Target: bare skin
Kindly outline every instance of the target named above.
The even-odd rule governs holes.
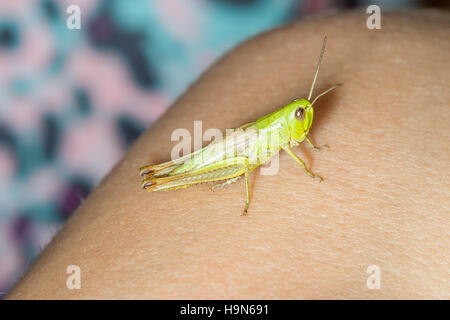
[[[361,13],[318,18],[290,25],[256,37],[233,50],[201,77],[174,105],[165,115],[140,138],[123,159],[69,220],[65,226],[12,291],[7,298],[76,299],[80,298],[195,299],[295,299],[450,298],[449,262],[450,146],[449,90],[450,76],[449,14],[434,12],[382,14],[382,30],[368,30],[365,26],[367,15]],[[328,42],[315,93],[341,82],[345,84],[317,102],[310,137],[316,145],[329,144],[329,149],[315,151],[305,142],[293,149],[306,163],[311,170],[326,179],[322,183],[310,178],[283,150],[280,155],[280,170],[275,176],[260,175],[258,169],[250,176],[251,202],[248,216],[241,217],[245,196],[244,179],[211,193],[207,184],[176,191],[148,193],[140,188],[139,166],[169,160],[174,142],[170,142],[171,132],[177,128],[193,129],[193,120],[203,120],[203,128],[233,128],[270,112],[294,99],[307,96],[324,34],[328,36]],[[77,264],[81,269],[82,289],[69,291],[66,286],[66,267]],[[367,269],[371,264],[381,267],[381,290],[369,290],[366,285]]]

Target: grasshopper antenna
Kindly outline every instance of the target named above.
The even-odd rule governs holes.
[[[341,84],[343,83],[338,83],[340,84],[337,84],[326,90],[315,97],[310,106],[311,107],[312,107],[314,103],[315,103],[318,98],[326,94],[336,88],[343,85]]]
[[[318,74],[320,66],[324,53],[327,40],[327,39],[326,35],[324,38],[322,47],[320,56],[318,62],[315,74],[312,85],[310,90],[309,95],[307,100],[310,101],[316,81]]]

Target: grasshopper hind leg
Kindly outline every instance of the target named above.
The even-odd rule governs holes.
[[[213,191],[217,188],[222,188],[239,180],[242,176],[238,176],[233,178],[232,178],[225,181],[226,182],[216,184],[212,186],[211,186],[210,190]]]
[[[248,166],[246,166],[245,169],[245,177],[246,195],[246,202],[243,214],[241,215],[247,215],[248,209],[250,203],[249,190],[249,183],[248,179],[249,173]]]
[[[246,216],[247,214],[250,202],[249,181],[249,172],[255,168],[253,167],[249,167],[248,160],[248,158],[245,158],[244,162],[243,160],[244,170],[245,183],[246,191],[246,201],[243,213],[241,215]],[[229,179],[224,182],[213,185],[210,189],[212,191],[216,188],[221,188],[233,183],[240,179],[242,176],[242,174],[240,175]]]

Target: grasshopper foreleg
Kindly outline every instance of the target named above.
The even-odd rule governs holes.
[[[329,146],[327,145],[323,145],[320,147],[315,146],[310,139],[306,136],[305,138],[309,145],[315,150],[320,150],[324,148],[329,148]]]
[[[316,175],[310,171],[302,160],[286,145],[287,146],[282,147],[304,170],[305,170],[307,174],[314,178],[319,178],[321,182],[323,179],[321,176],[317,175]]]

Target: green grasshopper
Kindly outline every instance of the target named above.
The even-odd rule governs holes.
[[[143,178],[142,187],[148,191],[171,190],[185,188],[195,184],[218,181],[225,181],[211,187],[221,187],[234,182],[244,175],[246,190],[246,201],[243,215],[247,214],[250,202],[248,177],[251,172],[262,164],[268,161],[282,149],[286,151],[311,177],[323,180],[323,178],[312,173],[305,164],[290,148],[306,140],[310,146],[316,150],[321,149],[313,144],[307,136],[313,121],[313,106],[317,99],[339,86],[338,84],[321,93],[310,102],[327,41],[325,36],[315,74],[309,94],[307,99],[297,99],[278,110],[259,119],[254,122],[248,123],[236,129],[224,138],[216,140],[205,147],[178,159],[160,164],[148,165],[140,168],[140,174]]]

